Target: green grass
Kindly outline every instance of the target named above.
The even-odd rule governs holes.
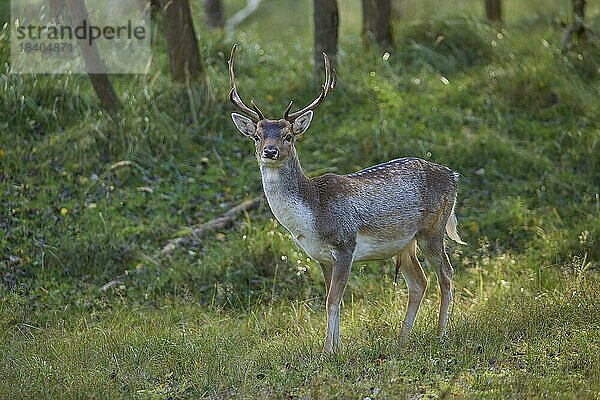
[[[400,345],[397,331],[406,296],[393,289],[391,284],[369,284],[360,299],[352,297],[345,303],[341,326],[345,343],[338,355],[323,358],[320,351],[325,315],[321,308],[300,300],[270,306],[258,304],[246,313],[205,306],[183,299],[168,301],[154,309],[121,301],[107,309],[84,313],[56,309],[44,325],[25,323],[15,314],[17,296],[9,297],[2,305],[3,314],[21,321],[5,330],[2,338],[10,338],[0,361],[6,366],[5,380],[11,383],[4,393],[7,397],[52,398],[66,397],[127,398],[203,398],[241,397],[278,398],[286,397],[333,398],[365,397],[386,398],[425,396],[442,397],[457,396],[493,398],[509,395],[526,398],[541,396],[568,398],[594,398],[600,389],[598,324],[600,313],[597,303],[597,281],[589,281],[581,270],[560,273],[544,272],[569,283],[552,282],[554,289],[544,289],[516,268],[509,256],[486,264],[489,274],[506,274],[515,279],[509,282],[483,278],[484,292],[478,292],[478,284],[459,283],[448,337],[442,340],[432,337],[437,295],[431,292],[423,306],[412,340]],[[462,273],[477,279],[479,271],[469,270]]]
[[[288,9],[278,2],[269,3],[232,37],[204,31],[197,15],[206,79],[191,88],[200,122],[192,124],[188,88],[170,83],[162,39],[157,40],[153,67],[148,76],[111,76],[124,108],[115,120],[102,111],[85,76],[8,75],[8,64],[0,72],[0,276],[0,398],[374,398],[597,398],[600,391],[600,302],[600,156],[600,41],[592,34],[564,54],[558,52],[562,30],[558,21],[569,13],[562,1],[505,2],[507,24],[501,29],[481,22],[481,4],[406,1],[395,27],[396,50],[384,58],[377,50],[365,51],[358,36],[359,3],[343,1],[337,88],[317,112],[312,126],[298,144],[301,161],[310,175],[331,172],[346,173],[396,157],[417,156],[450,166],[462,174],[457,210],[461,235],[470,245],[448,247],[455,270],[455,294],[447,339],[433,337],[438,300],[435,275],[427,271],[431,283],[409,343],[399,343],[399,330],[407,295],[403,281],[393,285],[393,262],[356,263],[344,298],[341,351],[331,358],[320,355],[325,326],[322,280],[318,264],[306,257],[264,207],[245,215],[231,228],[191,242],[165,257],[155,255],[166,242],[187,227],[206,221],[262,191],[252,144],[236,133],[229,116],[226,58],[234,41],[240,44],[237,72],[241,96],[255,99],[267,115],[280,116],[289,99],[307,103],[319,90],[311,71],[310,33],[300,21],[310,21],[311,1],[301,1]],[[599,5],[589,3],[587,16],[593,33],[600,29]],[[284,22],[288,12],[298,17],[288,30],[267,22],[275,16]],[[104,283],[127,271],[123,283],[105,293],[98,290]],[[8,31],[0,31],[0,53],[8,59]],[[226,2],[228,15],[243,2]]]

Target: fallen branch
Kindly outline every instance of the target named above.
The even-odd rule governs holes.
[[[114,163],[107,168],[106,172],[108,172],[121,167],[128,166],[132,165],[132,162],[128,160],[125,160]]]
[[[211,220],[194,228],[188,228],[183,232],[186,234],[172,239],[161,249],[158,255],[164,255],[170,253],[170,252],[193,239],[198,239],[204,236],[208,233],[212,231],[225,228],[232,224],[233,222],[241,212],[248,211],[258,208],[261,203],[261,198],[257,197],[243,202],[237,206],[232,208],[226,212],[220,217]]]
[[[142,271],[143,269],[143,265],[139,263],[135,270],[130,271],[126,271],[126,273],[120,275],[115,278],[101,287],[100,290],[104,292],[110,289],[112,289],[118,286],[122,283],[123,283],[125,279],[133,273],[138,273]]]
[[[216,230],[223,229],[233,224],[240,214],[246,211],[250,211],[259,208],[262,202],[262,197],[257,197],[251,200],[247,200],[228,210],[221,216],[199,225],[195,227],[186,228],[181,235],[170,240],[161,250],[156,253],[154,257],[149,257],[149,259],[154,260],[161,256],[168,254],[177,248],[192,240],[197,240]],[[118,276],[109,282],[103,285],[99,290],[104,291],[112,289],[123,283],[127,277],[134,273],[138,273],[144,269],[139,267],[134,270],[125,273]]]
[[[224,28],[226,32],[233,32],[236,26],[243,22],[247,18],[257,9],[262,0],[248,0],[246,6],[242,9],[230,17],[226,22]]]

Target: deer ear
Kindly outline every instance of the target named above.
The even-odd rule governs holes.
[[[245,136],[253,138],[256,136],[256,127],[254,123],[251,119],[244,116],[236,113],[232,113],[231,116],[234,123],[239,131]]]
[[[294,120],[292,129],[295,135],[299,135],[305,132],[309,127],[312,120],[313,115],[313,111],[309,110]]]

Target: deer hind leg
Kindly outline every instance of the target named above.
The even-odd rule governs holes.
[[[444,239],[443,232],[434,236],[430,236],[419,239],[419,247],[425,256],[427,260],[434,269],[438,278],[440,289],[440,306],[437,327],[437,335],[440,337],[445,335],[448,316],[448,312],[449,306],[452,300],[452,291],[451,282],[453,274],[453,270],[444,247]]]
[[[325,287],[325,298],[327,298],[328,297],[329,289],[331,285],[332,273],[332,264],[330,263],[323,262],[319,262],[324,279]]]
[[[400,270],[407,284],[409,293],[408,302],[401,333],[402,340],[406,340],[408,337],[415,320],[422,299],[424,295],[427,284],[427,280],[421,265],[416,256],[416,243],[414,239],[407,246],[398,256],[396,262],[396,268]]]

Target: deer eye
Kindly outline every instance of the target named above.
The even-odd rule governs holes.
[[[291,142],[293,137],[294,136],[290,133],[288,133],[284,138],[283,140],[287,142]]]

